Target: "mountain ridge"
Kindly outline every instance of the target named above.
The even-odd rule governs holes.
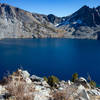
[[[0,37],[1,39],[6,38],[67,38],[92,39],[98,39],[100,35],[99,36],[100,30],[100,6],[99,6],[95,8],[90,8],[87,6],[86,5],[82,7],[77,11],[71,15],[70,16],[58,17],[52,14],[46,15],[44,14],[32,13],[16,7],[11,6],[7,4],[0,4],[0,31],[1,29]]]

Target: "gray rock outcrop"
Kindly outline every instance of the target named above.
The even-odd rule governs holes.
[[[58,34],[59,29],[58,29],[51,23],[45,20],[45,17],[44,19],[41,15],[37,17],[40,19],[35,18],[38,16],[35,16],[36,14],[31,13],[27,11],[25,11],[21,9],[14,7],[11,6],[6,4],[0,4],[0,37],[1,39],[6,38],[40,38],[55,37],[59,37]]]

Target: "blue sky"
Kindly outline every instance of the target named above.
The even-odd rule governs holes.
[[[54,14],[58,16],[64,16],[72,14],[74,12],[80,8],[84,5],[87,5],[91,7],[95,7],[100,5],[100,0],[1,0],[0,2],[3,3],[7,3],[14,6],[21,8],[28,11],[33,12],[44,14]]]

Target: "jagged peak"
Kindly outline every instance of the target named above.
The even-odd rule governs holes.
[[[93,8],[88,7],[90,6],[85,5],[78,10],[78,11],[85,10],[89,10]]]
[[[91,8],[89,6],[85,5],[81,8]]]
[[[50,16],[54,17],[58,17],[56,15],[52,14],[48,14],[48,18]]]

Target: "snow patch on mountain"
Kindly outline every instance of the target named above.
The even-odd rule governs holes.
[[[74,20],[73,24],[82,24],[82,20],[79,20],[79,19],[75,21]]]

